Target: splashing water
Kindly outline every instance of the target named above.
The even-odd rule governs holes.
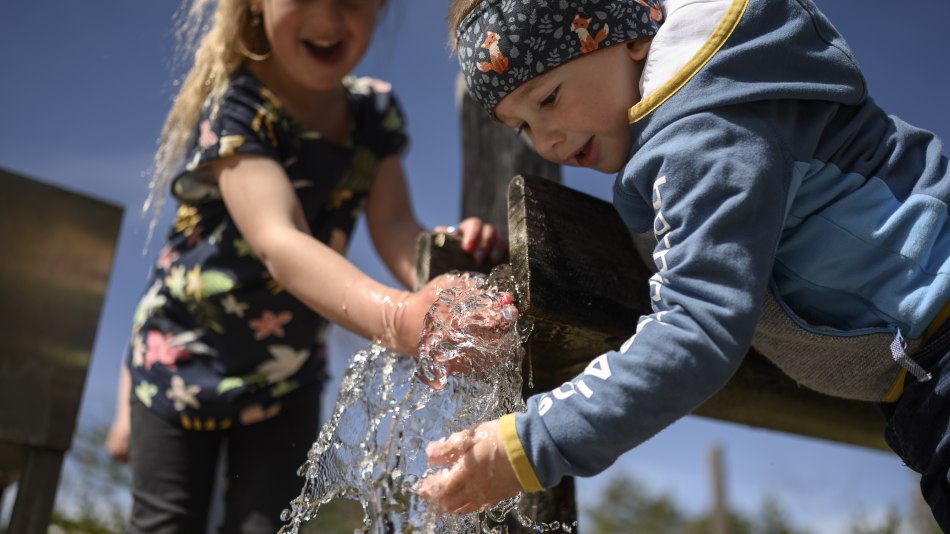
[[[520,494],[484,512],[465,515],[444,514],[428,508],[427,503],[410,489],[428,473],[426,444],[468,427],[525,408],[521,397],[524,326],[507,314],[502,326],[498,326],[497,311],[507,312],[499,300],[515,294],[515,286],[507,264],[496,268],[489,277],[468,273],[460,275],[461,285],[442,291],[427,316],[418,360],[394,354],[376,343],[355,354],[343,376],[334,412],[325,424],[299,473],[307,478],[301,493],[282,514],[282,534],[297,534],[300,527],[315,516],[322,505],[337,497],[359,500],[364,510],[363,533],[454,533],[505,532],[505,528],[498,525],[520,500]],[[537,531],[566,528],[558,524],[538,524],[518,514],[519,522]]]

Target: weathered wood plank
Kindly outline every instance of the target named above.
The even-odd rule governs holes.
[[[476,264],[472,256],[464,251],[459,237],[441,232],[424,232],[417,238],[417,253],[416,290],[420,289],[423,285],[436,276],[453,271],[468,272],[479,272],[487,274],[494,265],[487,262],[480,265]]]
[[[612,206],[600,200],[538,177],[519,176],[512,181],[509,190],[509,221],[510,263],[520,290],[519,307],[523,316],[533,321],[534,329],[528,345],[531,377],[537,389],[546,390],[555,387],[580,372],[591,358],[620,346],[643,310],[649,309],[648,296],[641,286],[648,278],[643,271],[630,272],[632,266],[642,265],[632,245],[627,231]]]
[[[615,349],[633,334],[639,316],[650,311],[647,282],[651,273],[637,253],[627,230],[611,204],[536,176],[518,176],[510,183],[509,198],[510,263],[520,290],[519,308],[524,318],[535,325],[527,344],[526,372],[532,373],[536,390],[548,390],[577,375],[596,355]],[[879,449],[888,450],[883,440],[883,417],[874,404],[831,397],[800,387],[755,351],[751,351],[730,384],[694,412],[698,415],[758,427]]]

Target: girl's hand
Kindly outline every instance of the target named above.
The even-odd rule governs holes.
[[[485,223],[478,217],[470,217],[462,221],[458,227],[436,227],[434,231],[447,233],[461,237],[463,250],[472,255],[476,264],[481,264],[487,257],[491,264],[498,264],[508,260],[509,244],[504,234],[491,224]]]
[[[513,344],[520,343],[514,328],[519,316],[512,294],[488,285],[486,278],[467,275],[456,275],[453,286],[442,292],[440,298],[435,301],[427,317],[418,350],[422,365],[417,374],[418,378],[433,389],[443,389],[448,375],[469,374],[480,376],[485,369],[508,362],[514,355]]]
[[[130,424],[129,417],[117,414],[112,423],[109,430],[106,441],[106,448],[111,457],[120,462],[124,463],[128,462],[129,458]]]
[[[413,489],[416,493],[442,511],[460,514],[467,514],[484,510],[495,505],[504,499],[512,497],[522,490],[507,456],[500,436],[498,420],[476,425],[442,440],[431,442],[426,449],[429,467],[446,466],[443,470],[432,473],[418,481]]]
[[[393,344],[392,348],[400,353],[418,357],[420,353],[421,338],[423,337],[426,316],[438,299],[439,293],[444,289],[454,287],[460,283],[460,276],[452,273],[441,275],[432,279],[416,293],[407,293],[403,300],[392,308],[394,316],[391,322],[395,331]]]

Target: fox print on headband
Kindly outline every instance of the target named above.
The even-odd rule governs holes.
[[[490,113],[502,98],[528,80],[586,53],[641,37],[655,35],[663,20],[663,14],[659,0],[484,0],[465,17],[457,29],[457,55],[469,90],[475,100]]]

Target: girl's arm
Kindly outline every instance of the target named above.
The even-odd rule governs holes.
[[[368,339],[378,340],[388,347],[402,353],[415,355],[422,330],[424,316],[436,294],[436,288],[430,284],[425,291],[415,294],[389,287],[370,278],[335,251],[311,236],[302,210],[292,186],[281,166],[270,158],[252,155],[239,155],[215,161],[212,165],[225,204],[240,231],[274,278],[288,291],[325,318]],[[413,273],[403,262],[398,265],[400,279]],[[397,234],[404,243],[409,228],[400,228]]]
[[[417,221],[413,212],[406,182],[399,156],[390,156],[380,163],[374,183],[370,192],[366,209],[367,224],[374,247],[384,263],[405,288],[413,287],[416,276],[416,245],[418,236],[424,231]]]
[[[124,463],[129,460],[130,418],[130,404],[131,378],[128,368],[121,364],[114,418],[110,426],[106,443],[107,451],[114,459]]]

